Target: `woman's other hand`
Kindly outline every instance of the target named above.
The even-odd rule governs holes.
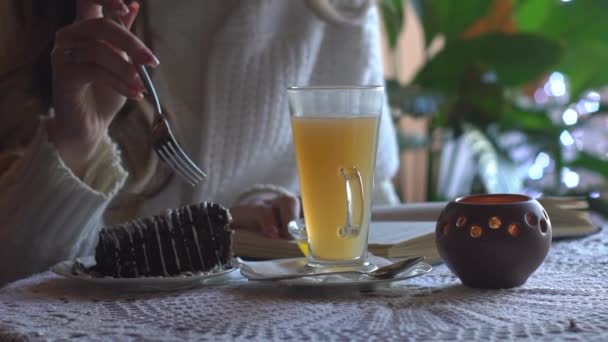
[[[144,86],[137,73],[134,65],[127,60],[127,55],[136,63],[155,67],[159,62],[151,51],[134,35],[129,30],[139,10],[139,6],[135,1],[127,7],[121,0],[78,0],[77,17],[74,23],[59,30],[56,34],[55,44],[51,57],[53,72],[53,103],[56,116],[46,124],[50,141],[54,143],[67,166],[78,175],[94,156],[96,149],[106,132],[113,118],[125,103],[127,98],[137,100],[143,99]],[[113,21],[103,17],[104,9],[122,20],[127,29]]]
[[[288,223],[300,217],[301,210],[300,201],[295,195],[289,194],[279,194],[275,192],[256,192],[242,199],[234,206],[230,210],[233,217],[233,226],[237,229],[243,229],[261,232],[264,235],[271,238],[277,238],[290,239],[291,237],[287,229]]]

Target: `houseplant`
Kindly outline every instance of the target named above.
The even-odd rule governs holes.
[[[475,165],[468,192],[512,192],[522,189],[518,182],[545,194],[564,194],[588,189],[571,189],[564,185],[563,175],[571,169],[581,169],[602,178],[608,174],[608,162],[603,156],[584,150],[564,151],[564,136],[587,125],[589,121],[606,113],[596,99],[589,99],[589,90],[608,85],[608,69],[603,66],[608,55],[607,22],[601,17],[608,9],[608,3],[599,1],[519,0],[467,0],[412,0],[423,25],[427,49],[442,38],[443,46],[437,54],[429,53],[426,62],[409,85],[400,84],[395,80],[386,80],[390,103],[411,115],[428,115],[428,108],[433,108],[428,137],[439,134],[445,151],[446,144],[464,145]],[[443,199],[456,195],[436,185],[462,182],[462,179],[440,179],[441,169],[453,170],[460,157],[458,153],[445,153],[429,148],[429,182],[427,194],[428,200]],[[513,153],[524,144],[530,156],[549,156],[550,162],[542,168],[553,170],[553,182],[535,184],[516,165],[521,162]],[[381,0],[380,4],[389,46],[394,49],[405,18],[402,0]],[[545,94],[552,99],[536,102],[535,91],[547,85],[551,88],[551,76],[564,75],[559,94]],[[578,108],[581,101],[595,103],[592,113],[582,113]],[[419,102],[411,99],[427,98],[432,103],[421,110],[412,104]],[[520,138],[514,143],[505,143],[503,138],[516,131]],[[577,112],[568,111],[568,121],[563,114],[569,109]],[[407,62],[395,59],[394,64]],[[598,187],[606,185],[605,179]]]

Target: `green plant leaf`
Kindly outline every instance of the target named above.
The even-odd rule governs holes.
[[[425,46],[428,46],[435,37],[440,31],[440,26],[437,11],[435,8],[435,1],[431,0],[421,0],[420,3],[420,14],[419,14],[423,27],[425,38]]]
[[[473,39],[448,41],[444,49],[423,67],[417,75],[414,82],[424,87],[450,92],[455,92],[464,74],[471,66],[480,65],[483,69],[496,71],[499,82],[507,86],[518,86],[534,79],[556,66],[563,52],[560,44],[537,35],[525,34],[514,34],[490,33]]]
[[[452,127],[459,127],[461,122],[466,122],[471,123],[483,129],[494,122],[499,121],[503,114],[505,105],[504,90],[501,84],[492,79],[484,79],[485,71],[474,68],[470,68],[465,74],[459,85],[458,96],[449,111]]]
[[[557,0],[520,0],[515,3],[514,17],[519,30],[523,32],[537,32],[541,31],[543,24],[556,5]]]
[[[515,17],[519,30],[536,33],[561,42],[565,48],[565,54],[560,63],[556,66],[556,70],[563,72],[569,77],[571,86],[570,90],[571,98],[576,99],[585,91],[608,84],[608,70],[605,66],[608,55],[608,40],[605,35],[608,30],[608,22],[605,17],[608,12],[608,1],[588,1],[580,0],[567,2],[552,0],[519,0],[516,6]]]
[[[570,97],[573,99],[579,99],[585,91],[608,85],[608,68],[606,64],[608,60],[608,43],[593,41],[571,47],[568,47],[562,60],[555,68],[568,76],[570,87]]]
[[[556,39],[565,42],[588,41],[606,41],[606,34],[608,27],[608,23],[606,20],[606,13],[608,13],[608,1],[584,0],[579,0],[566,2],[554,0],[525,0],[516,7],[515,19],[520,30],[530,32],[538,33],[550,38]]]
[[[427,46],[437,34],[442,33],[448,41],[457,38],[476,21],[486,15],[493,1],[483,0],[421,0],[420,6],[422,15],[421,17],[425,34]]]
[[[542,111],[534,111],[522,109],[514,106],[512,106],[505,111],[505,114],[500,122],[498,123],[501,130],[516,130],[528,132],[538,132],[545,135],[549,135],[556,134],[561,131],[560,127],[558,126],[548,117],[546,112]]]
[[[389,44],[390,48],[393,49],[397,46],[398,39],[403,27],[404,23],[404,14],[405,8],[401,0],[381,0],[379,4],[383,19],[383,21]]]
[[[564,162],[564,165],[571,167],[576,167],[585,169],[591,171],[595,172],[601,175],[608,175],[608,160],[602,159],[598,157],[583,151],[581,151],[574,160]]]

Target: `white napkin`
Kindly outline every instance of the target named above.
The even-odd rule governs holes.
[[[254,278],[274,276],[281,276],[305,273],[306,258],[289,258],[287,259],[278,259],[263,261],[241,261],[240,271],[242,275],[248,278]],[[363,275],[353,274],[347,274],[343,275],[333,275],[308,277],[286,280],[281,281],[293,283],[317,283],[321,282],[326,283],[363,282],[369,282],[374,280]],[[380,267],[386,266],[392,262],[388,260],[368,253],[368,261]]]

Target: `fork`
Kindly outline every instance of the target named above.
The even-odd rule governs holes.
[[[207,176],[203,171],[199,169],[183,150],[177,141],[172,131],[168,120],[163,113],[155,88],[144,65],[137,65],[139,75],[152,99],[155,107],[155,118],[152,125],[152,135],[153,147],[159,158],[173,170],[178,175],[192,186],[195,186]]]
[[[147,69],[144,65],[136,65],[137,72],[142,80],[149,95],[152,99],[155,109],[155,117],[152,126],[152,134],[153,148],[161,160],[172,169],[173,172],[179,176],[193,187],[208,176],[203,171],[199,169],[183,150],[177,141],[171,129],[170,124],[165,114],[163,113],[157,93]],[[113,20],[123,27],[125,27],[121,20],[113,16]]]

